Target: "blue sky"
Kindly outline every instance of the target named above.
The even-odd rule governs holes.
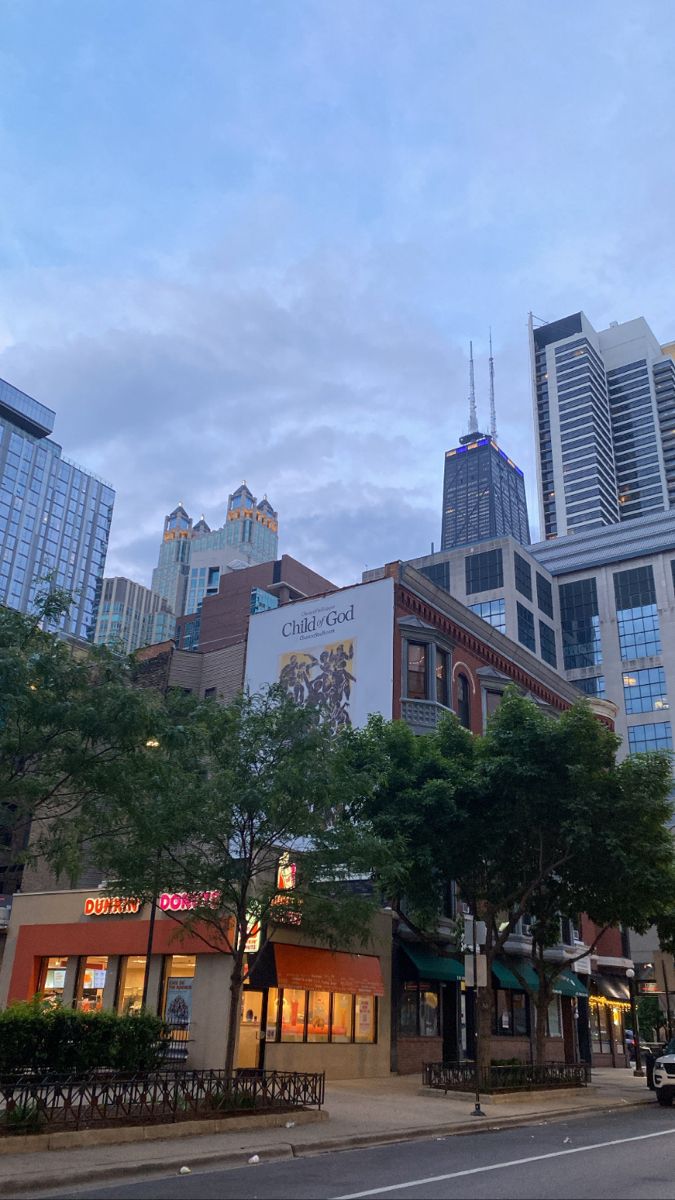
[[[532,524],[537,524],[526,314],[552,319],[582,307],[597,327],[643,314],[663,341],[675,337],[672,276],[675,245],[672,0],[591,0],[591,4],[452,0],[266,0],[0,0],[0,374],[57,410],[56,436],[68,454],[113,482],[118,494],[107,570],[149,582],[164,514],[181,498],[192,513],[220,525],[228,492],[244,477],[257,495],[266,491],[280,513],[281,547],[342,584],[358,578],[364,566],[425,552],[439,537],[443,452],[465,431],[468,339],[476,348],[479,413],[487,414],[487,328],[494,328],[500,442],[527,472]]]

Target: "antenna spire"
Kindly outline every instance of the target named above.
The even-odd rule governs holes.
[[[469,427],[467,432],[470,434],[476,432],[478,427],[476,407],[474,371],[474,366],[472,342],[470,341],[469,387]]]
[[[494,362],[492,344],[491,328],[490,327],[489,338],[489,386],[490,408],[490,430],[491,436],[495,441],[497,437],[495,400],[494,387]]]

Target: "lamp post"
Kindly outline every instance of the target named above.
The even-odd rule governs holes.
[[[156,912],[159,868],[161,853],[158,849],[157,854],[153,893],[150,913],[143,985],[141,1004],[141,1011],[145,1011],[149,987],[151,959],[153,946]],[[155,749],[159,748],[160,742],[153,737],[146,740],[146,748]]]
[[[643,1069],[641,1061],[638,1020],[635,987],[635,970],[631,967],[626,970],[626,975],[629,981],[631,1012],[632,1019],[635,1051],[635,1063],[634,1076],[643,1077],[645,1073]]]

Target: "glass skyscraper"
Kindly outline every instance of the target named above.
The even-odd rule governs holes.
[[[675,363],[667,349],[661,347],[643,318],[610,325],[606,330],[596,331],[582,311],[536,328],[530,317],[530,342],[542,536],[549,539],[572,532],[625,521],[668,509],[675,501]]]
[[[54,412],[8,383],[0,379],[0,603],[27,612],[31,610],[36,595],[47,577],[72,594],[75,602],[63,624],[64,632],[83,638],[93,637],[114,501],[114,490],[106,483],[62,456],[61,447],[50,438],[55,418]]]

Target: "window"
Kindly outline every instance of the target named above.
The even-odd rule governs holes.
[[[217,693],[216,687],[210,687],[205,689],[204,694],[204,698],[207,699],[215,698]]]
[[[474,604],[468,606],[471,610],[495,628],[504,633],[506,632],[505,601],[503,597]]]
[[[459,674],[457,678],[457,715],[460,722],[467,729],[471,729],[470,710],[470,689],[467,677],[463,674]]]
[[[60,1002],[64,992],[66,970],[68,963],[68,957],[50,957],[42,960],[38,990],[46,999],[56,1004]]]
[[[418,570],[437,586],[449,592],[450,592],[450,563],[447,561],[418,567]]]
[[[330,993],[322,991],[310,991],[309,996],[307,1038],[307,1042],[328,1042],[330,1019]]]
[[[145,974],[146,956],[131,956],[123,959],[118,986],[118,1012],[123,1015],[136,1014],[141,1011],[141,1006]]]
[[[377,1041],[377,998],[373,996],[286,988],[282,989],[270,988],[268,994],[266,1040],[287,1043],[372,1043]]]
[[[477,592],[499,588],[503,588],[503,561],[501,548],[488,551],[467,555],[465,559],[466,591],[467,595]]]
[[[553,600],[551,583],[542,575],[536,571],[536,582],[537,600],[540,610],[553,619]]]
[[[514,551],[515,582],[516,590],[529,599],[532,600],[532,587],[531,568],[529,564],[520,554]]]
[[[426,676],[427,650],[425,645],[416,643],[407,642],[407,696],[411,699],[427,699]]]
[[[494,690],[486,690],[484,694],[485,696],[485,708],[486,718],[489,719],[497,710],[501,702],[502,697],[502,693]]]
[[[540,650],[542,659],[555,668],[557,665],[557,659],[555,641],[555,634],[552,628],[539,619]]]
[[[548,1018],[547,1022],[548,1026],[547,1032],[549,1037],[562,1037],[562,1029],[560,1000],[560,996],[554,996],[548,1007]]]
[[[448,706],[448,654],[437,647],[435,654],[436,700],[440,705]]]
[[[500,1036],[528,1036],[528,1012],[527,997],[525,993],[509,989],[497,989],[495,994],[496,1034]]]
[[[354,1039],[356,1043],[372,1043],[376,1042],[377,1014],[377,998],[372,995],[356,995],[355,1000],[356,1026]]]
[[[666,688],[664,667],[654,667],[623,673],[623,683],[625,710],[628,715],[650,711],[668,709],[669,705],[666,696]]]
[[[105,986],[108,962],[108,956],[90,956],[80,961],[75,997],[75,1007],[83,1012],[100,1010],[103,1006],[103,993]]]
[[[281,1042],[301,1042],[305,1040],[305,1021],[307,993],[303,990],[284,988],[281,994],[282,1000]]]
[[[353,1038],[353,1016],[354,998],[352,994],[346,993],[334,993],[333,998],[333,1013],[331,1035],[331,1042],[351,1042]]]
[[[531,650],[536,651],[534,623],[534,617],[532,612],[517,602],[517,615],[518,637],[519,642]]]
[[[602,653],[596,579],[592,577],[559,586],[561,624],[563,637],[564,666],[566,670],[597,665],[602,662]]]
[[[577,679],[571,681],[581,691],[586,694],[600,698],[605,696],[605,677],[600,675]]]
[[[435,1037],[440,1035],[440,1003],[438,985],[427,982],[405,982],[401,993],[399,1008],[399,1032],[407,1036]]]
[[[624,660],[628,660],[661,653],[660,631],[652,566],[647,566],[614,573],[614,584],[621,655]]]
[[[658,723],[648,723],[636,726],[630,726],[628,730],[629,746],[631,753],[650,751],[661,749],[672,749],[672,731],[670,722],[662,722]]]
[[[186,1041],[191,1018],[193,986],[196,964],[196,955],[174,954],[166,959],[163,986],[162,1010],[165,1020],[171,1025],[173,1041]]]

